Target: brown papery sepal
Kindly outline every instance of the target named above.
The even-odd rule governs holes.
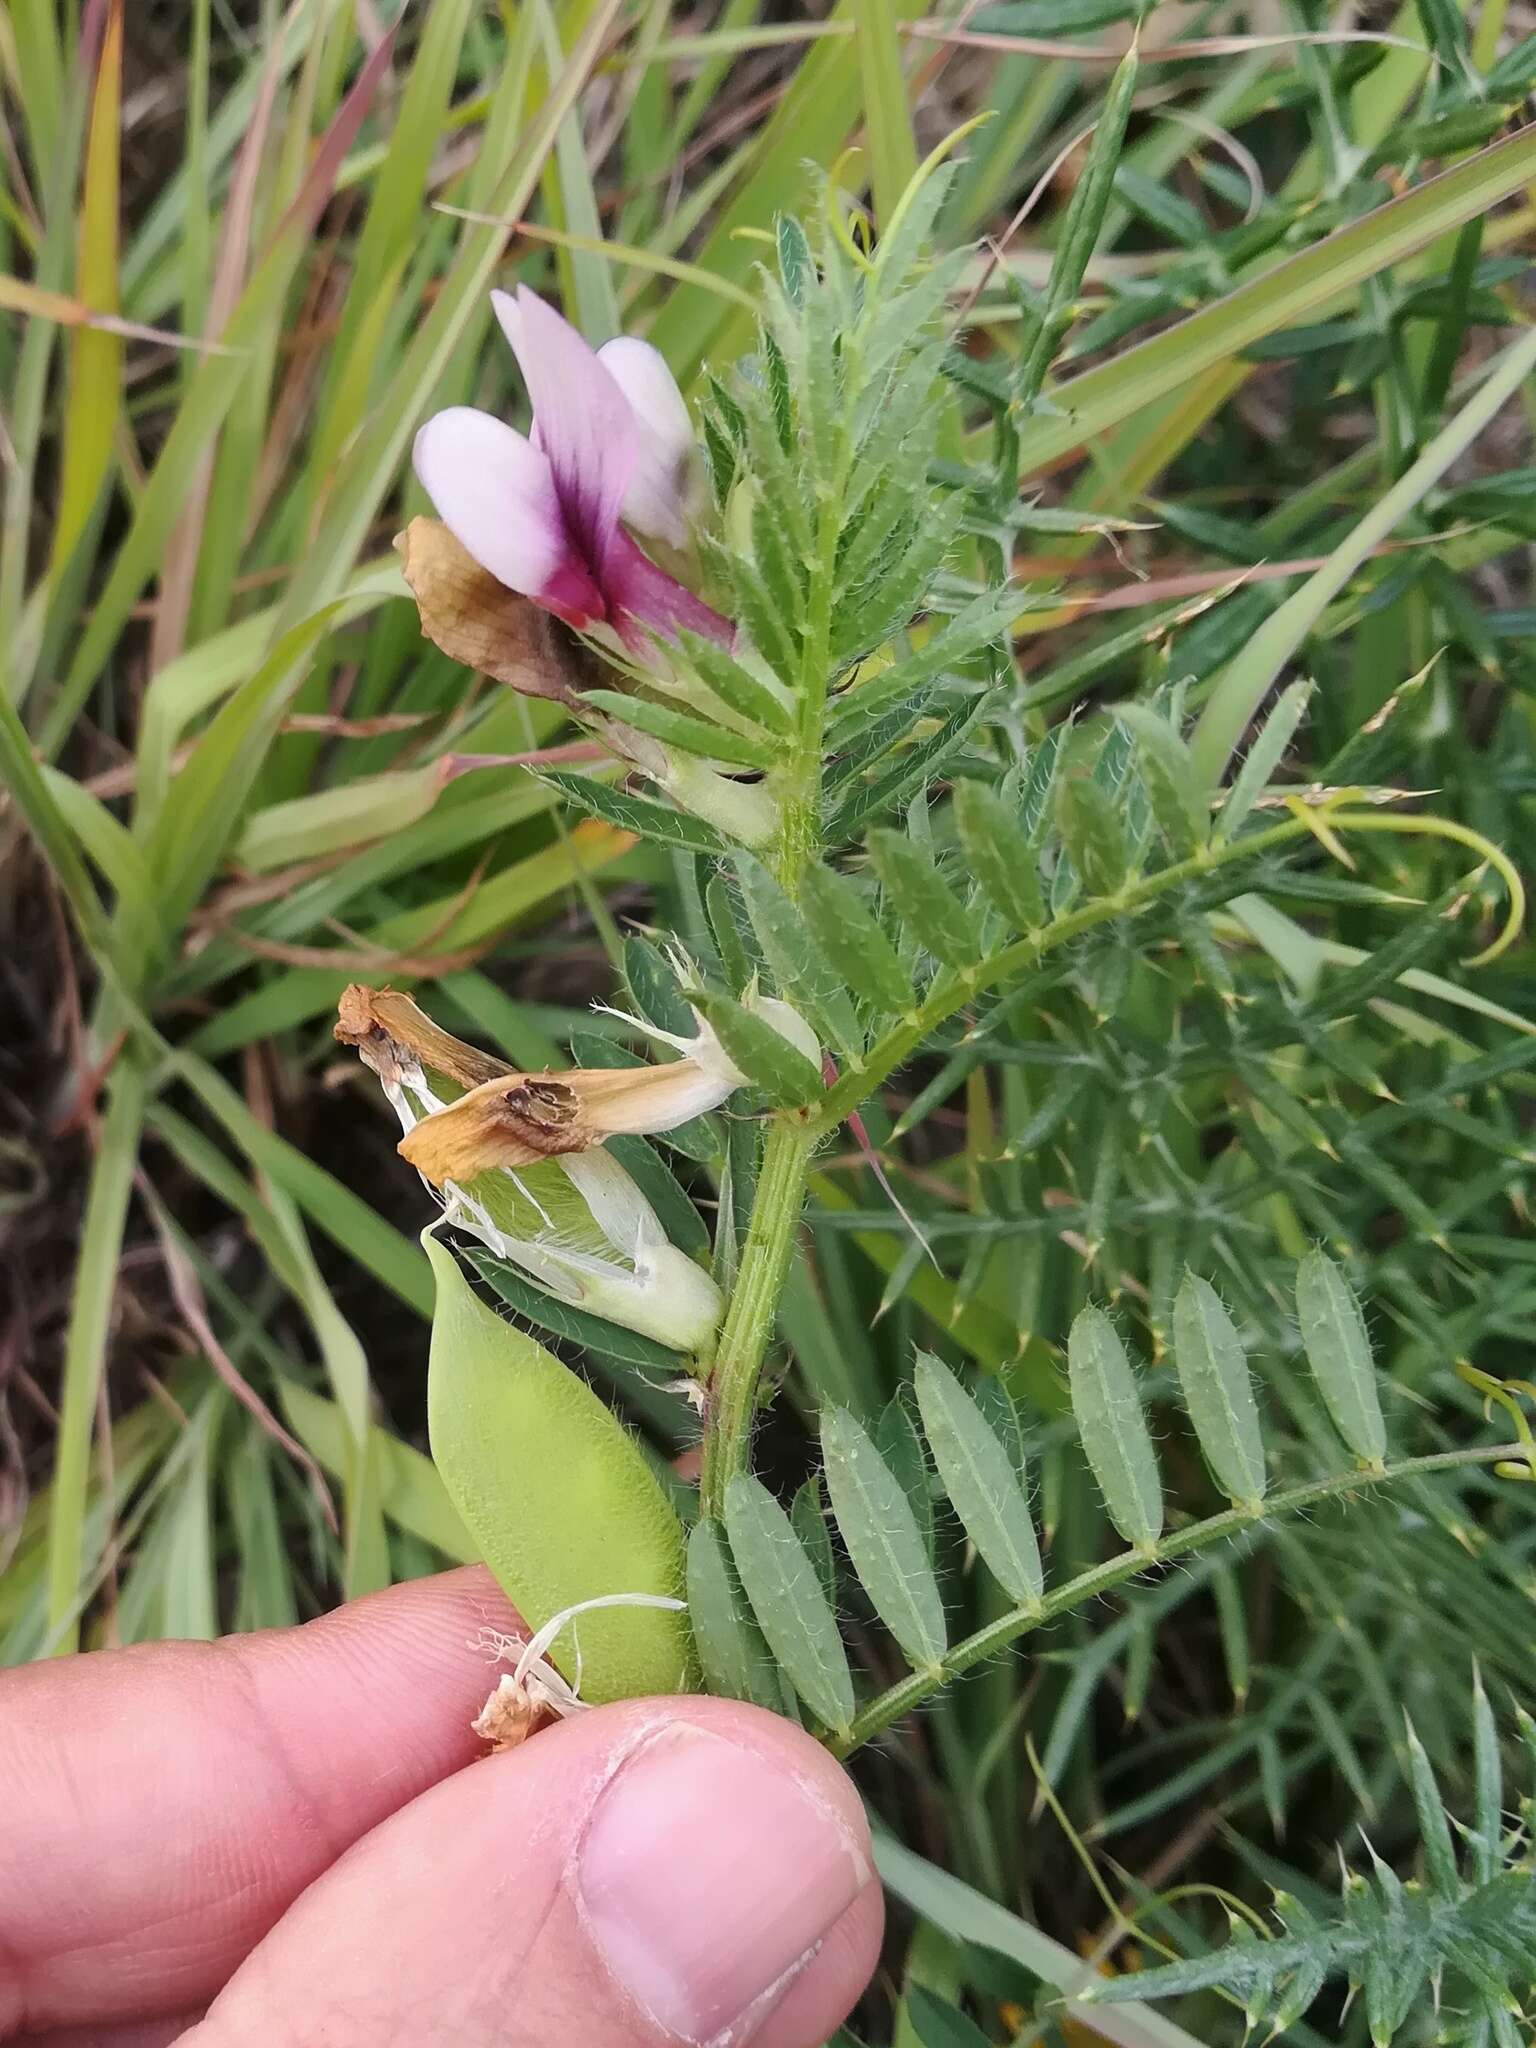
[[[443,523],[419,515],[394,539],[405,579],[415,597],[423,634],[454,660],[528,695],[572,702],[579,691],[601,680],[603,669],[581,642],[546,611],[504,585],[480,566]]]

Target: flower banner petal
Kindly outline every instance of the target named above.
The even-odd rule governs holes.
[[[635,466],[640,435],[628,399],[584,338],[536,294],[521,285],[515,298],[498,291],[491,293],[494,310],[517,358],[537,421],[540,449],[551,470],[569,535],[599,580],[616,533],[620,509]]]

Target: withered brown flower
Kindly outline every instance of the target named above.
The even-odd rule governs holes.
[[[498,1169],[519,1169],[543,1160],[586,1152],[613,1135],[665,1132],[720,1104],[744,1079],[705,1029],[684,1057],[665,1064],[525,1073],[463,1043],[433,1024],[410,998],[393,989],[372,990],[353,984],[342,996],[334,1035],[355,1047],[393,1095],[415,1072],[445,1078],[465,1092],[415,1121],[400,1142],[398,1151],[436,1187]]]
[[[454,1038],[431,1021],[407,995],[353,985],[341,998],[335,1032],[376,1074],[405,1132],[398,1149],[438,1191],[446,1219],[518,1265],[554,1296],[694,1356],[707,1347],[723,1310],[719,1290],[710,1276],[672,1243],[640,1188],[601,1140],[619,1131],[663,1130],[723,1100],[742,1078],[722,1057],[712,1035],[701,1033],[698,1058],[686,1057],[667,1065],[527,1074]]]

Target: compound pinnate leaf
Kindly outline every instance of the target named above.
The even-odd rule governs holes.
[[[981,1556],[1006,1592],[1022,1605],[1038,1604],[1043,1592],[1043,1568],[1023,1478],[995,1430],[954,1375],[938,1359],[922,1353],[915,1367],[915,1386],[923,1424],[938,1472],[957,1515]]]
[[[801,1698],[828,1727],[845,1733],[853,1717],[855,1704],[852,1681],[835,1617],[812,1562],[784,1511],[758,1480],[747,1474],[737,1474],[726,1488],[725,1522],[737,1573],[759,1626],[782,1671]]]
[[[1161,1489],[1155,1455],[1133,1370],[1114,1325],[1103,1311],[1090,1305],[1079,1312],[1069,1333],[1068,1362],[1072,1406],[1085,1453],[1111,1521],[1127,1543],[1138,1549],[1151,1550],[1161,1532],[1163,1519]]]
[[[1319,1249],[1312,1250],[1302,1260],[1297,1272],[1296,1307],[1307,1357],[1328,1410],[1346,1445],[1369,1467],[1379,1469],[1386,1455],[1386,1434],[1368,1336],[1360,1307],[1341,1269]]]
[[[1173,1318],[1174,1358],[1185,1404],[1214,1480],[1235,1504],[1255,1508],[1263,1499],[1266,1481],[1262,1436],[1244,1348],[1231,1318],[1210,1283],[1188,1271],[1175,1298]]]

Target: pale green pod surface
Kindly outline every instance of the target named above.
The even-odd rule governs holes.
[[[682,1525],[635,1442],[588,1386],[544,1348],[477,1300],[450,1251],[429,1232],[422,1234],[437,1288],[429,1363],[428,1410],[432,1456],[451,1498],[501,1587],[532,1630],[576,1603],[622,1592],[684,1597],[685,1547]],[[580,1695],[591,1703],[689,1689],[696,1676],[686,1613],[642,1607],[616,1607],[583,1614],[554,1644],[550,1660],[576,1684],[580,1643]]]

